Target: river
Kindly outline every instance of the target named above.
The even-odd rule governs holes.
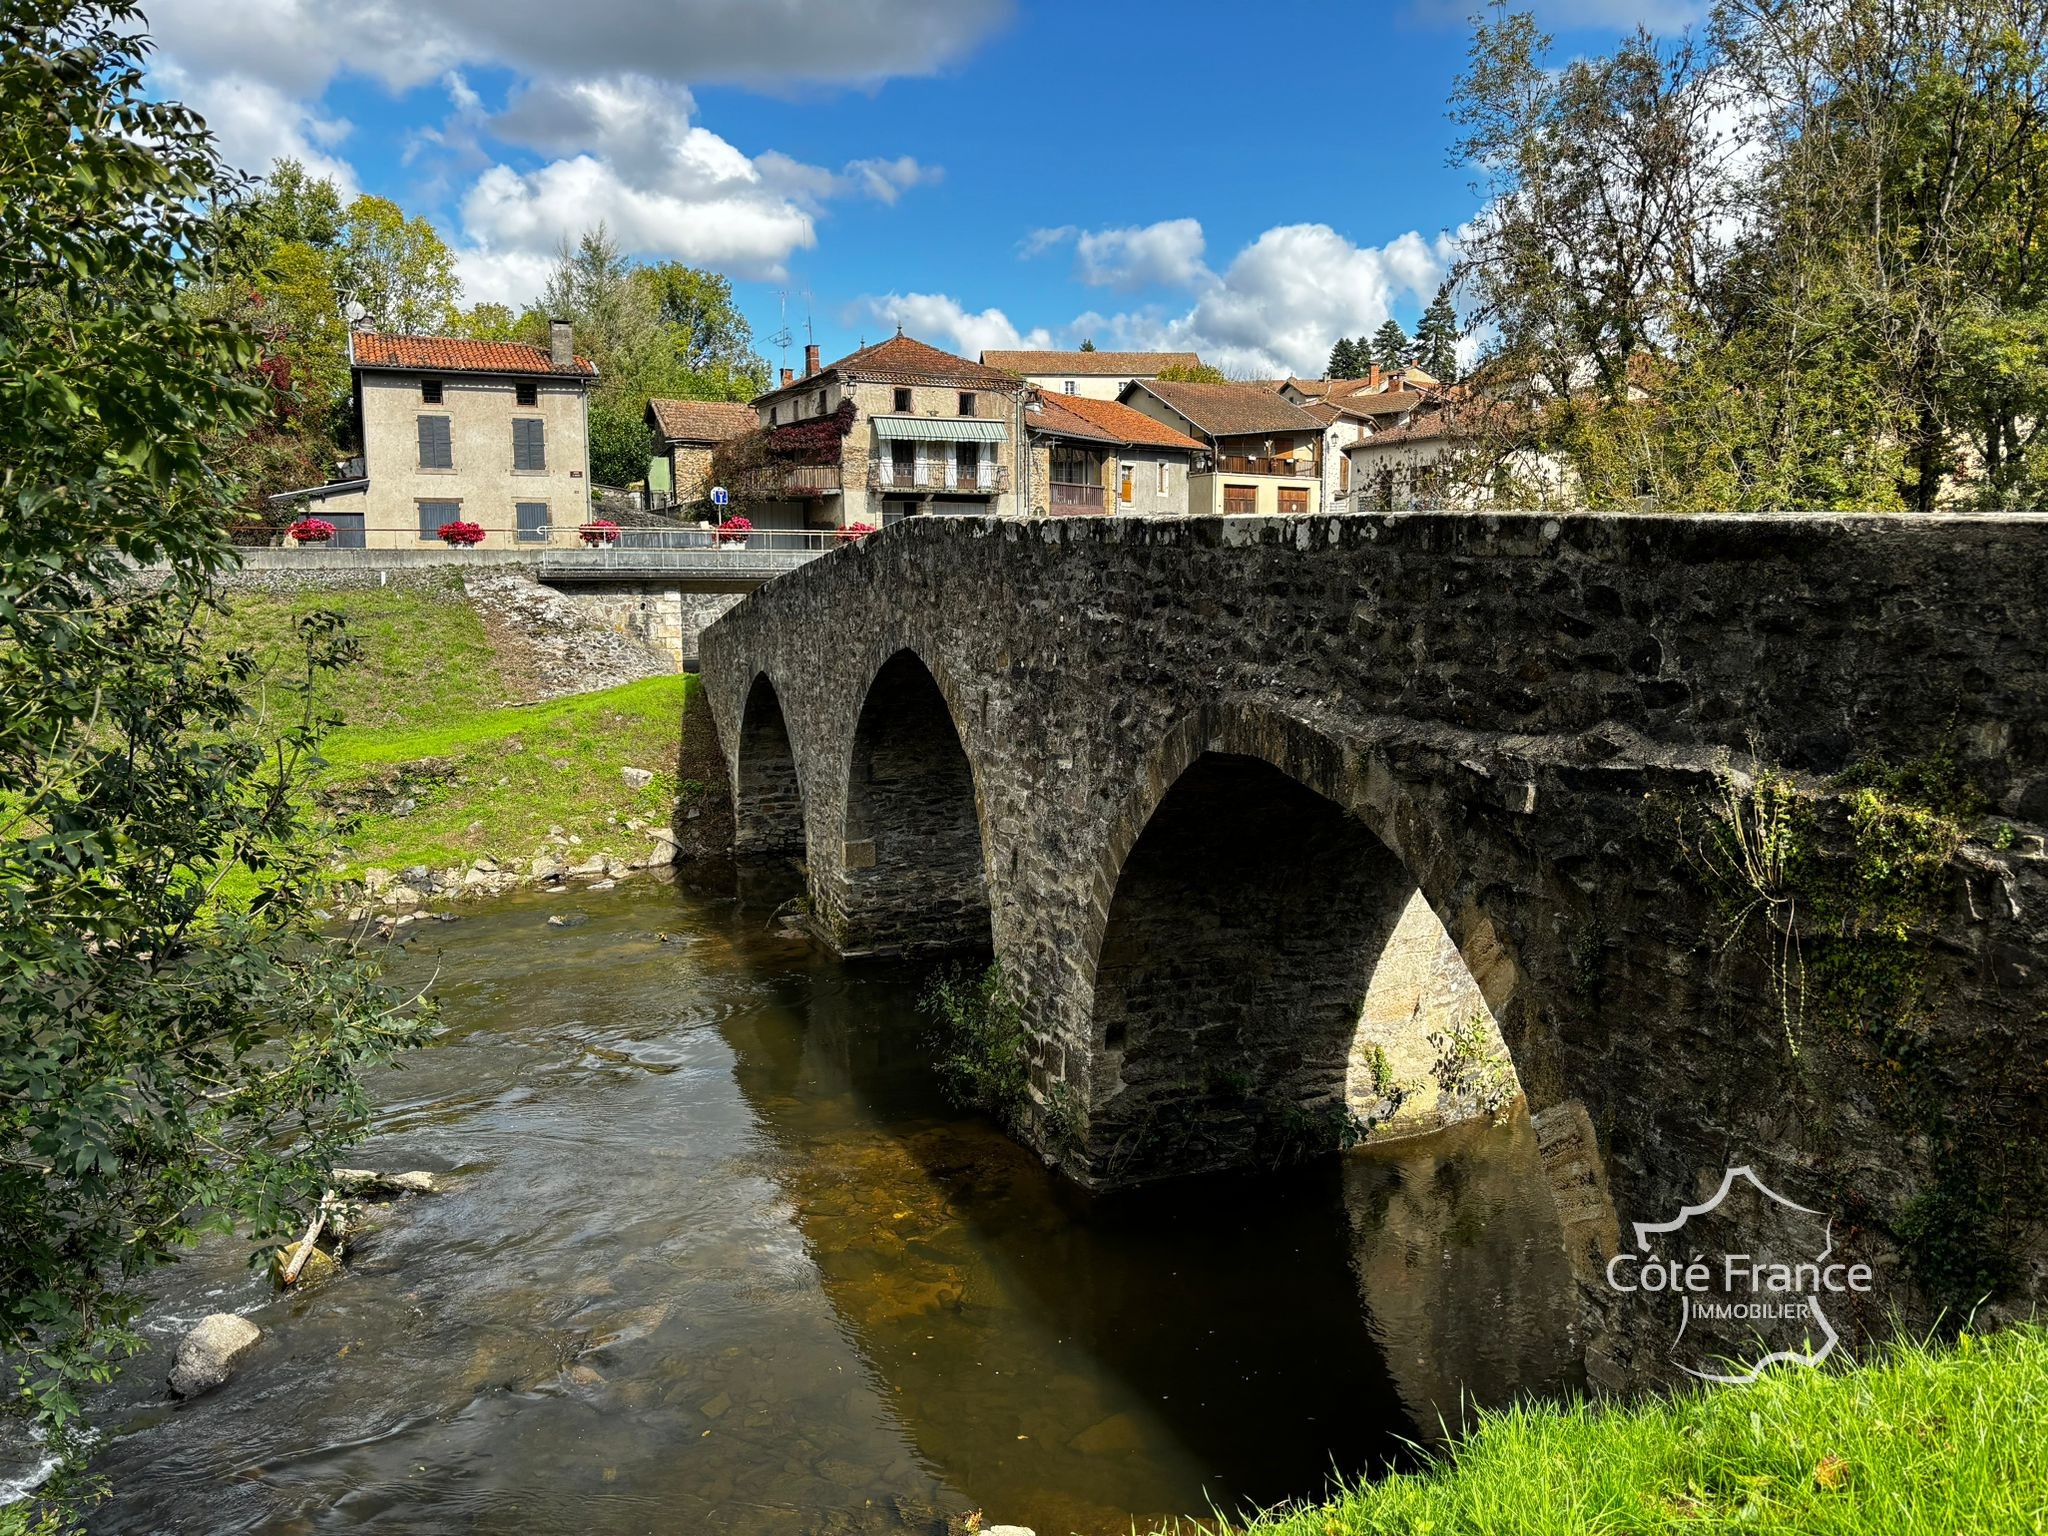
[[[1321,1494],[1331,1478],[1398,1465],[1458,1404],[1573,1387],[1565,1261],[1527,1120],[1471,1125],[1273,1175],[1195,1181],[1098,1198],[1073,1189],[988,1125],[943,1103],[924,1062],[915,970],[839,963],[771,927],[766,909],[631,881],[612,892],[518,896],[411,933],[400,979],[435,982],[447,1024],[439,1043],[376,1078],[376,1132],[350,1163],[450,1173],[448,1191],[391,1205],[335,1282],[282,1299],[246,1267],[247,1245],[211,1242],[158,1284],[147,1325],[157,1344],[98,1409],[109,1434],[95,1465],[115,1489],[89,1523],[102,1532],[319,1530],[930,1534],[967,1508],[1057,1536]],[[248,1313],[266,1337],[225,1389],[180,1406],[161,1385],[182,1329],[215,1309]]]

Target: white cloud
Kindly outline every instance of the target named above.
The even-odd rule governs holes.
[[[1086,336],[1119,349],[1192,349],[1229,374],[1262,377],[1319,374],[1337,337],[1371,334],[1404,298],[1419,306],[1434,294],[1456,251],[1450,236],[1431,241],[1412,231],[1381,246],[1359,246],[1324,224],[1300,224],[1270,228],[1238,253],[1220,274],[1201,265],[1202,232],[1195,220],[1176,220],[1139,230],[1101,232],[1116,237],[1096,254],[1101,272],[1136,272],[1146,260],[1154,282],[1177,281],[1196,290],[1188,308],[1153,305],[1108,315],[1090,310],[1059,327],[1022,330],[998,308],[974,312],[948,294],[915,294],[863,299],[862,312],[968,354],[987,347],[1074,345]],[[1148,242],[1124,237],[1171,230],[1171,237]],[[1080,247],[1089,235],[1057,231]]]
[[[397,89],[423,84],[464,65],[499,64],[529,76],[559,78],[638,72],[669,81],[783,85],[804,81],[876,82],[894,76],[929,73],[957,61],[1008,20],[1013,0],[606,0],[600,11],[555,0],[439,0],[433,5],[363,0],[155,0],[149,8],[150,29],[166,53],[205,76],[238,73],[272,79],[287,95],[314,96],[340,71],[358,71]]]
[[[775,276],[791,252],[816,244],[812,216],[794,202],[762,188],[748,162],[723,179],[713,174],[677,190],[629,184],[615,167],[591,155],[579,155],[524,173],[499,164],[484,172],[461,202],[463,228],[476,245],[501,257],[512,254],[544,255],[602,221],[625,250],[680,259],[742,273]]]
[[[1019,245],[1019,254],[1021,259],[1028,259],[1038,256],[1047,250],[1074,238],[1078,233],[1077,226],[1064,225],[1056,227],[1033,230]]]
[[[1191,288],[1212,278],[1203,262],[1205,242],[1201,224],[1193,218],[1179,218],[1144,226],[1080,232],[1076,239],[1077,275],[1087,284],[1130,291],[1152,286]]]
[[[958,354],[972,358],[989,349],[1045,348],[1054,344],[1052,334],[1042,327],[1021,331],[1001,310],[992,307],[973,313],[948,295],[914,293],[864,297],[855,303],[844,323],[855,326],[863,315],[888,331],[900,325],[906,332],[937,345],[948,345]]]
[[[238,75],[197,78],[173,64],[162,63],[154,71],[154,82],[164,93],[201,113],[229,164],[262,172],[277,158],[294,158],[315,175],[333,178],[344,197],[353,196],[358,186],[353,168],[342,158],[332,153],[352,131],[347,120],[326,116],[308,104],[290,99],[267,81]]]

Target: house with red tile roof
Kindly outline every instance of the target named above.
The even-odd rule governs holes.
[[[1196,439],[1117,401],[1039,390],[1026,399],[1025,419],[1030,446],[1030,509],[1034,515],[1109,515],[1182,516],[1188,511],[1188,474],[1205,447]]]
[[[1188,512],[1195,515],[1309,514],[1323,509],[1323,422],[1270,388],[1250,383],[1195,383],[1159,380],[1134,381],[1123,390],[1122,403],[1202,442],[1204,449],[1190,472]]]
[[[651,508],[672,507],[708,510],[713,453],[720,444],[754,431],[758,419],[753,405],[744,402],[650,399],[645,413],[654,449],[646,486],[646,505]]]
[[[570,325],[555,321],[548,346],[442,337],[354,333],[348,338],[359,456],[337,482],[270,498],[287,509],[298,506],[336,526],[334,546],[391,549],[439,544],[438,529],[451,521],[478,524],[486,547],[558,545],[590,516],[587,395],[599,371],[574,351]]]
[[[779,384],[752,402],[757,426],[766,432],[767,491],[749,490],[745,513],[759,528],[828,528],[863,523],[878,527],[915,515],[950,514],[1021,515],[1029,503],[1020,486],[1019,445],[1024,436],[1024,385],[1017,377],[906,336],[900,330],[893,336],[824,365],[815,344],[807,348],[803,375],[784,368]]]
[[[1189,351],[1014,350],[986,350],[979,355],[982,364],[1008,372],[1045,392],[1115,402],[1125,386],[1135,380],[1155,378],[1168,369],[1183,370],[1202,366],[1198,354]]]

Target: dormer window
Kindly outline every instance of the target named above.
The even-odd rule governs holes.
[[[899,413],[910,413],[913,409],[913,397],[911,389],[899,387],[894,390],[894,410]]]
[[[437,378],[422,378],[420,382],[420,396],[422,404],[437,405],[443,403],[443,381]]]

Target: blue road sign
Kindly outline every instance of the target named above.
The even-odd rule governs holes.
[[[726,488],[719,486],[711,489],[711,501],[714,506],[724,507],[729,504],[729,494]]]

